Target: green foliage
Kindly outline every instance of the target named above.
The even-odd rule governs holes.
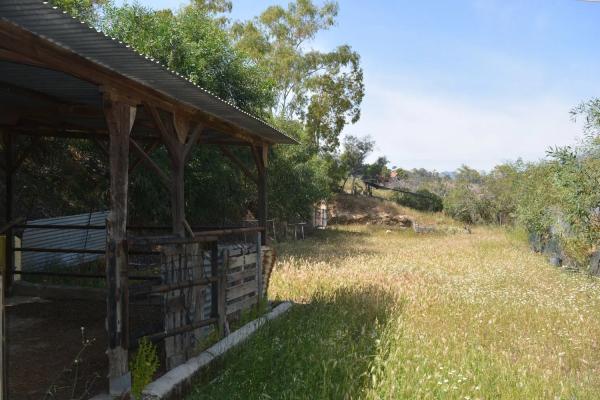
[[[107,4],[108,0],[52,0],[51,3],[59,7],[73,16],[90,23],[94,23],[97,19],[99,15],[98,11],[102,5]]]
[[[391,170],[386,166],[390,163],[386,157],[379,157],[374,163],[365,165],[364,172],[364,178],[369,180],[373,180],[379,182],[384,182],[389,179],[391,174]]]
[[[310,0],[297,0],[290,3],[287,8],[278,5],[268,7],[261,15],[250,21],[235,23],[231,29],[236,41],[237,47],[251,56],[256,63],[270,72],[276,83],[276,99],[273,109],[273,114],[281,118],[290,119],[298,119],[306,125],[307,141],[317,150],[334,151],[339,145],[339,136],[345,126],[350,123],[355,123],[360,118],[360,106],[364,94],[363,75],[359,55],[347,45],[341,45],[329,52],[305,51],[307,43],[315,38],[318,33],[333,26],[338,12],[338,3],[326,2],[320,8]]]
[[[431,192],[426,189],[422,189],[415,191],[416,195],[412,195],[403,193],[395,192],[393,199],[399,204],[408,207],[421,211],[440,212],[444,209],[444,206],[442,198]]]
[[[240,349],[233,350],[224,356],[224,369],[212,371],[205,378],[205,385],[196,387],[187,399],[311,399],[340,399],[363,398],[364,389],[370,381],[368,372],[382,326],[387,320],[396,301],[394,297],[376,288],[366,287],[343,287],[336,290],[324,289],[308,297],[305,305],[295,306],[283,317],[266,324]]]
[[[529,232],[534,233],[542,237],[547,237],[555,219],[553,215],[557,199],[552,180],[551,169],[548,163],[530,164],[521,176],[517,195],[516,222],[525,227]]]
[[[443,207],[446,214],[462,222],[472,224],[485,222],[489,220],[489,210],[484,199],[467,185],[463,184],[457,184],[457,186],[450,190],[443,202]]]
[[[361,138],[350,135],[344,138],[343,149],[340,159],[341,163],[345,168],[349,175],[356,176],[364,173],[365,166],[364,161],[369,154],[374,150],[375,141],[368,136]]]
[[[338,6],[332,2],[318,8],[309,1],[300,0],[286,8],[270,7],[259,17],[247,23],[230,24],[226,16],[231,10],[232,2],[227,0],[193,0],[176,10],[154,10],[139,3],[83,0],[55,0],[56,4],[105,32],[184,75],[197,84],[241,108],[269,120],[304,144],[300,146],[278,147],[271,150],[269,174],[269,212],[277,219],[308,219],[314,202],[328,197],[343,177],[344,169],[334,152],[319,152],[314,143],[315,129],[339,133],[348,120],[357,120],[362,92],[362,72],[358,63],[358,55],[345,45],[329,53],[302,52],[301,44],[313,39],[320,31],[333,25]],[[238,223],[249,210],[254,212],[257,205],[256,187],[239,169],[224,158],[217,149],[203,147],[195,150],[186,169],[186,190],[187,218],[191,223]],[[168,193],[153,172],[141,167],[130,178],[130,219],[141,224],[164,224],[170,222]],[[99,192],[82,193],[84,210],[105,208],[106,190]],[[169,168],[169,159],[163,148],[152,153],[153,160],[165,169]],[[242,148],[231,150],[251,168],[254,162],[250,152]],[[57,207],[46,213],[52,215],[67,213],[67,208],[57,200]],[[102,160],[102,156],[92,156],[91,160]],[[103,171],[104,163],[100,161],[98,171]],[[65,196],[74,204],[79,204],[70,196]],[[252,26],[257,28],[256,36],[252,34]],[[319,107],[326,112],[317,116]],[[106,188],[105,184],[94,187]]]
[[[157,348],[148,338],[144,337],[139,342],[139,346],[137,352],[130,362],[130,369],[132,377],[132,394],[136,399],[140,399],[143,388],[150,383],[159,367],[159,361]]]
[[[319,200],[329,198],[330,190],[334,183],[329,175],[331,159],[327,159],[313,154],[306,145],[289,147],[280,147],[273,150],[269,166],[269,188],[270,210],[271,216],[279,219],[300,220],[310,219],[313,206]]]
[[[234,47],[228,34],[213,14],[214,10],[223,10],[227,8],[214,2],[195,2],[181,8],[175,13],[169,10],[156,11],[136,3],[119,7],[113,6],[106,6],[99,25],[104,32],[129,44],[143,54],[148,54],[170,68],[184,75],[193,82],[245,110],[264,117],[274,101],[273,81],[266,69],[251,61],[245,54]]]

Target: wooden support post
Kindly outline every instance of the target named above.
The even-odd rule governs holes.
[[[5,177],[6,196],[5,203],[5,220],[7,224],[14,219],[14,177],[15,173],[14,169],[15,157],[15,145],[13,135],[5,133],[6,166]],[[13,280],[14,264],[14,232],[11,226],[5,233],[5,273],[3,281],[4,289],[5,294],[9,292]]]
[[[107,285],[107,315],[108,347],[107,352],[109,363],[109,392],[111,396],[120,398],[128,395],[131,389],[131,377],[128,366],[129,330],[129,315],[128,266],[126,237],[128,190],[128,170],[129,138],[136,114],[136,107],[105,94],[104,105],[105,116],[110,136],[109,148],[110,182],[110,210],[107,223],[106,271]]]
[[[268,148],[265,144],[259,151],[255,151],[255,160],[257,164],[258,174],[258,204],[257,215],[259,226],[266,228],[267,224],[267,211],[268,207],[267,190],[267,160]],[[266,229],[265,232],[261,239],[263,245],[267,245],[267,240]]]
[[[185,223],[185,203],[184,178],[185,166],[183,160],[179,157],[172,157],[171,162],[171,199],[172,219],[173,233],[184,238],[186,234]]]
[[[173,233],[184,238],[186,234],[185,202],[184,181],[185,165],[204,128],[203,124],[196,124],[192,130],[192,122],[184,116],[173,114],[167,124],[158,109],[150,104],[144,104],[152,118],[155,126],[159,132],[167,148],[171,161],[171,205]]]

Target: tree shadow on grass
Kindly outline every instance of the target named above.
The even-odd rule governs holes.
[[[294,306],[288,314],[264,326],[245,344],[229,353],[208,371],[188,399],[336,399],[361,398],[371,379],[369,372],[373,358],[377,351],[377,341],[390,316],[400,311],[401,303],[392,294],[374,286],[341,288],[333,292],[316,294],[308,304]]]

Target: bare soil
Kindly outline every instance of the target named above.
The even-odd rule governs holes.
[[[106,306],[104,302],[66,300],[64,301],[51,301],[13,305],[6,308],[8,327],[8,377],[9,396],[11,400],[67,399],[89,398],[105,389],[107,371],[106,344],[106,332],[104,326]],[[91,340],[91,344],[80,354],[81,362],[75,369],[74,361],[82,348],[82,327],[84,327],[86,338]],[[52,395],[46,396],[50,389]]]

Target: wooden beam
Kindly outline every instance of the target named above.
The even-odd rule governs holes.
[[[57,97],[41,92],[32,89],[26,88],[19,86],[6,82],[0,82],[0,91],[9,92],[16,95],[20,96],[27,97],[46,102],[59,105],[63,105],[68,104]]]
[[[170,187],[170,179],[163,171],[145,151],[130,137],[129,141],[135,151],[140,155],[140,159],[146,162],[148,166],[152,168],[160,179],[163,184],[168,188]]]
[[[146,155],[149,156],[160,146],[161,142],[160,138],[155,139],[153,142],[146,146],[147,147],[143,150]],[[130,163],[129,171],[130,175],[144,159],[143,156],[139,156],[133,163]]]
[[[113,98],[105,94],[104,101],[104,110],[110,138],[109,147],[110,161],[110,210],[107,222],[106,270],[107,284],[107,316],[108,346],[107,353],[109,361],[109,394],[114,397],[128,397],[131,389],[131,376],[128,366],[129,332],[129,306],[127,232],[128,180],[128,170],[129,138],[136,114],[136,107]]]
[[[5,222],[13,221],[14,215],[14,169],[16,148],[14,138],[9,134],[4,135],[5,144],[6,162],[5,185]],[[9,292],[13,280],[14,262],[14,253],[13,249],[14,245],[14,236],[13,229],[9,228],[5,234],[5,270],[6,274],[3,280],[5,294]]]
[[[260,172],[265,169],[265,164],[262,158],[263,153],[262,152],[262,148],[260,152],[259,150],[256,146],[252,146],[252,154],[258,171]]]
[[[193,147],[197,144],[200,137],[204,129],[204,124],[198,123],[194,128],[192,132],[189,136],[189,140],[185,145],[184,151],[183,149],[185,162],[189,161],[189,159],[192,153]]]
[[[175,112],[173,115],[173,124],[175,132],[180,143],[183,144],[187,142],[187,138],[190,132],[190,119],[186,117],[179,113]]]
[[[244,174],[255,183],[258,184],[258,179],[241,160],[226,147],[224,146],[219,146],[220,149],[222,153],[241,169]]]
[[[253,152],[258,171],[258,195],[257,218],[259,222],[259,226],[266,228],[268,215],[267,180],[267,174],[266,161],[263,157],[267,154],[263,146],[260,150],[253,146]],[[267,245],[267,236],[266,229],[263,236],[262,234],[261,240],[263,245]]]

